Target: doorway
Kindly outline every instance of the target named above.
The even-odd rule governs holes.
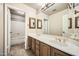
[[[9,8],[10,14],[9,15],[11,16],[9,16],[11,20],[10,19],[9,24],[10,28],[8,27],[10,34],[10,40],[7,41],[9,42],[8,47],[10,45],[8,53],[8,55],[12,55],[12,54],[15,50],[16,47],[14,46],[19,45],[22,46],[20,45],[24,46],[25,40],[25,16],[24,12],[18,10],[14,10]],[[8,19],[9,19],[9,18],[8,17]],[[18,47],[19,46],[17,46],[17,47]],[[13,47],[14,47],[14,48],[13,49]],[[23,48],[24,48],[24,47],[23,46]],[[9,53],[9,51],[10,51],[10,52]],[[11,52],[12,52],[12,53],[11,54]]]
[[[23,48],[24,48],[25,38],[25,16],[24,12],[16,10],[10,9],[11,18],[11,22],[10,27],[11,27],[10,32],[10,53],[9,54],[11,55],[16,54],[14,52],[16,48],[16,46],[20,49],[22,47]],[[19,52],[18,51],[18,53],[19,53]],[[20,48],[19,48],[19,47],[20,47]]]
[[[11,50],[12,46],[24,44],[22,46],[24,50],[26,47],[26,42],[27,38],[25,37],[27,37],[26,32],[27,34],[27,30],[25,25],[26,23],[26,19],[25,21],[26,17],[26,12],[21,9],[11,6],[7,5],[5,5],[5,55],[11,55]]]

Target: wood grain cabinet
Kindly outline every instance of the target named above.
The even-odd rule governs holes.
[[[35,55],[36,47],[35,45],[37,44],[35,43],[36,41],[33,37],[32,39],[32,51]]]
[[[50,56],[54,56],[54,48],[52,47],[50,47]]]
[[[32,37],[28,36],[28,46],[30,50],[32,47]]]
[[[36,39],[29,36],[28,37],[28,45],[32,52],[37,56],[71,56],[71,55],[60,50],[50,46]]]
[[[70,55],[66,53],[54,48],[54,56],[68,56]]]
[[[40,43],[37,39],[36,42],[36,51],[35,55],[38,56],[40,55]]]
[[[40,45],[40,56],[50,56],[50,46],[48,46],[48,45],[41,42]]]
[[[70,56],[70,55],[66,53],[55,48],[51,47],[51,56]]]

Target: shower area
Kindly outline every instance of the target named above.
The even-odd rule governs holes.
[[[25,39],[25,17],[24,12],[20,11],[15,11],[17,10],[10,9],[11,19],[11,32],[10,33],[11,37],[10,46],[17,45],[15,44],[20,44],[24,43]]]

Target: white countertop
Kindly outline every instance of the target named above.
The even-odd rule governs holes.
[[[79,56],[79,46],[72,43],[71,39],[64,37],[52,35],[44,34],[39,34],[41,35],[37,34],[39,35],[33,33],[29,33],[31,34],[27,35],[37,39],[38,40],[43,42],[47,44],[60,50],[67,53],[72,55]],[[56,39],[61,39],[61,41],[60,42]],[[65,39],[65,41],[62,40]]]

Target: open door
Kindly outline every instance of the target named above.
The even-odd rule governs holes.
[[[9,7],[7,10],[7,17],[8,25],[7,23],[8,27],[8,30],[7,28],[8,33],[7,46],[7,52],[9,55],[10,51],[10,47],[11,35],[11,15]]]

